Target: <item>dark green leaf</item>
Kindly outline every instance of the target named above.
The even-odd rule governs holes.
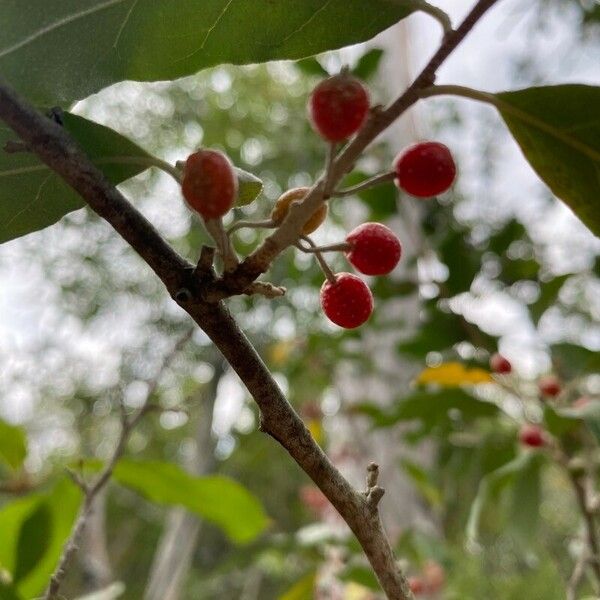
[[[561,288],[565,282],[569,278],[569,274],[553,278],[546,282],[539,282],[540,290],[540,294],[537,300],[528,306],[533,322],[537,324],[547,309],[551,307],[555,303]]]
[[[370,78],[376,73],[383,55],[384,51],[378,48],[373,48],[364,54],[358,61],[356,66],[352,71],[354,75],[364,80],[368,80]]]
[[[553,345],[551,348],[551,353],[553,361],[557,370],[564,378],[568,380],[586,373],[591,373],[600,372],[600,352],[588,349],[582,346],[566,343]]]
[[[381,0],[331,0],[327,2],[320,0],[237,0],[204,0],[200,3],[165,0],[90,0],[84,3],[65,0],[55,0],[50,8],[44,0],[30,0],[25,11],[20,0],[5,0],[0,6],[0,73],[21,92],[40,105],[66,104],[85,97],[113,83],[127,79],[143,81],[170,80],[194,73],[204,68],[224,63],[244,64],[283,59],[298,59],[367,40],[413,12],[412,2]]]
[[[380,586],[376,578],[372,569],[365,566],[356,565],[347,567],[339,574],[339,578],[343,581],[348,582],[353,582],[372,590],[380,590]]]
[[[25,431],[20,427],[12,425],[0,419],[0,461],[8,466],[12,469],[15,470],[20,468],[27,454],[27,443]]]
[[[448,278],[443,284],[446,291],[446,295],[453,296],[463,292],[468,292],[475,277],[479,272],[481,265],[481,254],[475,250],[472,245],[468,244],[465,238],[467,232],[463,231],[452,230],[441,242],[438,248],[441,260],[445,263],[448,268]]]
[[[497,232],[490,237],[489,244],[489,249],[499,256],[503,256],[507,251],[512,242],[519,240],[529,240],[525,227],[521,223],[514,219],[511,219]]]
[[[511,132],[516,139],[528,161],[556,196],[564,201],[574,212],[596,235],[600,234],[600,87],[581,85],[558,85],[543,87],[534,87],[518,91],[497,94],[495,103]]]
[[[54,223],[68,213],[85,205],[84,201],[54,173],[30,153],[10,153],[0,152],[0,243],[43,228]],[[122,161],[144,159],[149,156],[145,151],[113,130],[78,116],[64,113],[64,126],[113,184],[117,184],[145,170],[149,165],[129,164]],[[0,148],[8,140],[14,137],[10,131],[0,125]]]
[[[157,461],[143,461],[123,460],[115,467],[114,476],[119,483],[135,490],[154,502],[162,504],[183,506],[191,512],[219,526],[235,543],[247,543],[253,540],[265,530],[269,521],[259,500],[240,484],[226,477],[218,476],[194,477],[174,464]]]
[[[541,454],[531,453],[531,459],[516,473],[513,488],[512,499],[508,521],[511,528],[522,544],[531,544],[536,538],[536,530],[539,523],[539,508],[541,504],[541,491],[540,472],[543,458]]]
[[[316,572],[311,572],[297,582],[285,593],[279,597],[279,600],[313,600],[315,595],[316,576]]]
[[[13,575],[13,581],[17,583],[30,573],[47,551],[51,538],[52,530],[51,513],[47,503],[41,502],[27,519],[23,523],[20,530],[17,543],[16,558],[16,563]]]

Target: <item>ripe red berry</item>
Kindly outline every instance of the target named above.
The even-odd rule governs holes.
[[[526,424],[521,429],[519,435],[519,440],[523,445],[536,448],[541,447],[545,445],[544,432],[542,428],[536,425]]]
[[[407,579],[409,587],[411,591],[414,595],[420,595],[424,593],[426,589],[425,582],[421,577],[417,576],[412,576]]]
[[[237,176],[229,159],[219,151],[203,149],[191,154],[186,161],[183,171],[182,186],[182,193],[188,205],[206,220],[221,217],[229,211],[235,202],[238,186]]]
[[[421,199],[438,195],[448,190],[456,178],[456,166],[449,149],[445,145],[438,142],[420,142],[405,149],[394,159],[394,166],[397,176],[396,183],[404,191]]]
[[[444,587],[446,577],[444,568],[438,563],[434,561],[428,561],[423,568],[423,577],[426,589],[428,593],[436,593]]]
[[[493,372],[500,374],[509,374],[512,370],[512,365],[505,357],[498,353],[494,353],[490,358],[490,367]]]
[[[308,105],[309,116],[314,129],[324,138],[331,142],[339,142],[349,137],[358,131],[366,119],[369,109],[369,99],[367,91],[361,82],[350,74],[344,72],[326,79],[318,84],[311,94]]]
[[[346,254],[349,261],[359,272],[368,275],[382,275],[391,272],[399,262],[401,255],[401,244],[395,234],[387,227],[379,223],[364,223],[356,228],[347,235],[346,241],[353,246]]]
[[[547,375],[540,378],[538,382],[538,387],[539,391],[543,396],[554,397],[558,396],[560,393],[562,388],[560,380],[556,376],[552,375]]]
[[[358,327],[368,320],[373,310],[373,297],[369,288],[359,277],[349,273],[338,273],[335,282],[325,281],[320,292],[320,299],[322,308],[327,317],[334,323],[342,327],[350,329]]]

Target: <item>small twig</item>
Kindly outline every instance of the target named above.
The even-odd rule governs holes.
[[[367,467],[367,475],[366,479],[367,487],[365,494],[367,504],[372,511],[376,513],[378,505],[382,498],[385,492],[385,490],[378,485],[379,467],[377,464],[372,462]]]
[[[320,266],[328,281],[332,283],[336,283],[336,277],[316,245],[312,239],[308,235],[304,235],[300,238],[305,241],[311,246],[312,252],[315,256]],[[298,241],[296,247],[302,250],[306,250]]]
[[[268,282],[256,281],[243,291],[245,295],[261,295],[270,299],[284,296],[287,291],[285,287],[277,286]]]
[[[234,223],[227,231],[227,235],[229,236],[233,233],[239,229],[244,228],[274,228],[277,226],[273,220],[269,219],[270,220],[254,221],[247,221],[241,220]]]
[[[329,198],[333,182],[332,180],[334,171],[334,163],[336,154],[337,146],[336,142],[331,142],[328,146],[326,157],[325,171],[324,198],[325,199]]]
[[[151,403],[151,399],[159,384],[162,375],[182,348],[190,340],[194,330],[190,329],[176,344],[164,359],[162,365],[153,379],[148,382],[148,388],[143,405],[134,416],[128,418],[125,412],[121,408],[121,431],[113,453],[101,472],[92,484],[86,483],[80,475],[69,469],[67,473],[84,494],[84,501],[78,517],[69,537],[63,548],[63,553],[46,589],[43,600],[54,600],[57,596],[61,585],[66,575],[71,559],[77,550],[79,541],[87,522],[95,498],[107,483],[111,477],[117,463],[125,451],[131,432],[145,414],[156,406]],[[120,398],[118,406],[124,405]]]
[[[439,22],[444,32],[444,36],[447,36],[453,32],[451,20],[449,16],[446,12],[424,0],[413,0],[413,5],[416,10],[423,12],[427,14]]]
[[[204,224],[208,233],[212,236],[223,261],[224,272],[227,273],[233,271],[239,263],[239,260],[231,241],[223,226],[221,218],[204,220]]]
[[[585,569],[588,558],[586,546],[584,546],[575,565],[571,576],[567,584],[566,596],[566,600],[577,600],[577,592],[585,574]]]
[[[352,249],[352,244],[346,242],[342,242],[328,245],[311,247],[305,247],[300,242],[297,244],[297,248],[306,253],[327,252],[346,252]]]
[[[334,190],[331,195],[333,197],[343,197],[353,195],[370,188],[395,179],[397,175],[395,171],[392,170],[368,179],[354,186],[340,190]]]

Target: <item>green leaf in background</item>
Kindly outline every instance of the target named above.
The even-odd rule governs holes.
[[[358,61],[352,72],[356,76],[364,80],[368,80],[376,73],[384,53],[383,49],[377,48],[373,48],[365,53]]]
[[[18,426],[12,425],[0,419],[0,461],[15,471],[21,467],[27,454],[27,441],[25,432],[23,428]]]
[[[541,468],[544,459],[541,454],[532,452],[523,468],[517,471],[513,485],[508,524],[511,530],[517,537],[520,543],[524,545],[531,545],[535,543],[536,537],[536,532],[539,522],[541,499]]]
[[[313,600],[315,595],[316,576],[316,572],[311,572],[297,582],[285,593],[279,597],[279,600]]]
[[[380,586],[371,568],[360,565],[352,565],[343,569],[338,576],[340,580],[347,582],[353,582],[371,590],[378,591],[380,590]]]
[[[83,596],[79,596],[76,600],[114,600],[121,597],[125,591],[125,585],[121,582],[115,582],[102,589]]]
[[[553,278],[545,282],[539,281],[540,293],[536,301],[529,305],[528,308],[533,321],[537,325],[546,310],[554,304],[563,285],[570,276],[568,274]]]
[[[51,225],[68,213],[84,206],[84,201],[52,171],[31,154],[26,152],[12,153],[0,152],[0,243],[7,241]],[[147,159],[149,155],[135,144],[111,129],[75,115],[64,113],[64,126],[92,160],[104,173],[111,183],[118,184],[148,168],[147,164],[128,164],[119,160]],[[14,133],[0,125],[0,148],[8,140],[14,139]]]
[[[479,537],[481,523],[484,511],[493,503],[496,508],[499,495],[509,486],[513,485],[523,477],[539,468],[539,463],[541,459],[541,454],[534,452],[524,452],[513,460],[485,476],[480,483],[477,495],[471,507],[466,529],[467,538],[472,542],[477,542]],[[531,510],[535,510],[537,520],[537,512],[539,508],[539,504],[532,508],[529,503],[524,509],[531,519]],[[523,496],[534,497],[530,490],[526,490]],[[518,500],[514,497],[513,507]],[[527,517],[523,516],[523,521]]]
[[[22,524],[18,538],[16,552],[16,562],[13,574],[13,580],[16,584],[32,571],[41,559],[47,550],[51,540],[52,520],[52,516],[47,503],[41,502]]]
[[[127,79],[144,81],[169,80],[192,74],[204,68],[225,63],[244,64],[283,59],[298,59],[367,40],[411,13],[413,9],[409,1],[365,0],[277,0],[204,0],[200,3],[165,0],[89,0],[85,3],[68,0],[54,0],[50,10],[45,0],[29,0],[25,11],[21,0],[4,0],[0,6],[0,70],[4,78],[35,103],[42,105],[66,104],[85,97],[113,83]]]
[[[18,593],[14,586],[3,583],[0,579],[0,600],[25,600]]]
[[[551,355],[556,368],[562,377],[569,379],[586,374],[600,372],[600,352],[589,349],[579,345],[564,343],[556,344],[551,347]]]
[[[495,94],[494,103],[530,164],[558,198],[564,201],[592,232],[600,237],[600,87],[573,84],[530,88],[518,91]]]
[[[390,410],[383,410],[375,404],[366,403],[357,405],[352,409],[356,412],[364,414],[371,418],[375,427],[388,427],[400,422],[413,421],[420,421],[423,428],[429,431],[436,426],[448,424],[456,416],[460,415],[461,419],[468,421],[481,417],[489,417],[498,414],[499,409],[495,404],[477,399],[463,389],[445,389],[438,391],[419,390],[397,401],[394,407]]]
[[[157,461],[144,461],[122,460],[117,465],[114,472],[114,478],[122,485],[132,488],[153,502],[168,505],[178,505],[220,527],[233,542],[241,544],[250,542],[262,533],[269,524],[269,520],[259,500],[240,484],[224,476],[195,477],[174,464]]]
[[[430,505],[435,508],[442,507],[443,501],[441,493],[434,480],[423,467],[411,461],[405,459],[401,463],[405,471],[412,483],[427,502]]]
[[[0,566],[8,571],[15,580],[14,589],[25,598],[37,597],[44,589],[61,556],[64,544],[69,535],[78,512],[81,500],[81,494],[78,488],[67,479],[63,477],[50,491],[31,495],[5,504],[0,510],[0,530],[2,534],[2,543],[0,543]],[[43,551],[38,548],[41,544]]]

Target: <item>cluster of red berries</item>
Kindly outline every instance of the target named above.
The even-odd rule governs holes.
[[[308,111],[313,128],[326,140],[332,143],[340,142],[357,133],[366,122],[370,108],[369,95],[362,83],[346,71],[320,82],[313,91],[308,102]],[[448,147],[436,142],[422,142],[409,147],[398,155],[393,164],[398,187],[412,195],[423,198],[434,196],[447,191],[455,179],[456,168]],[[390,229],[380,223],[366,223],[354,229],[345,239],[350,248],[346,253],[349,262],[361,273],[367,275],[386,275],[396,267],[401,255],[400,241]],[[364,323],[370,316],[373,310],[373,297],[365,282],[353,274],[344,272],[336,274],[335,281],[326,280],[322,287],[320,297],[323,311],[331,321],[344,328],[354,328]]]
[[[434,561],[428,561],[423,568],[421,574],[408,577],[408,583],[411,591],[415,596],[436,594],[444,587],[446,578],[444,568],[438,563]]]
[[[310,120],[314,128],[324,139],[333,144],[347,139],[358,132],[367,120],[370,109],[369,95],[362,82],[344,71],[323,81],[312,92],[308,105]],[[182,193],[188,205],[206,220],[217,219],[225,215],[234,205],[238,191],[238,181],[232,164],[224,154],[214,150],[202,149],[189,156],[184,166],[182,176]],[[406,149],[397,156],[393,163],[396,185],[407,193],[420,198],[432,197],[448,190],[456,177],[456,168],[448,147],[436,142],[421,142]],[[346,238],[346,256],[355,269],[365,275],[382,275],[390,273],[397,265],[402,252],[399,240],[389,228],[379,223],[365,223],[352,231]],[[342,272],[328,278],[322,286],[320,294],[321,305],[326,316],[337,325],[346,328],[354,328],[364,323],[373,312],[373,295],[364,281],[352,273]],[[302,201],[310,188],[295,188],[283,194],[276,203],[271,214],[271,223],[275,226],[282,222],[293,202]],[[327,204],[323,203],[305,223],[302,233],[307,235],[316,229],[327,217]]]

